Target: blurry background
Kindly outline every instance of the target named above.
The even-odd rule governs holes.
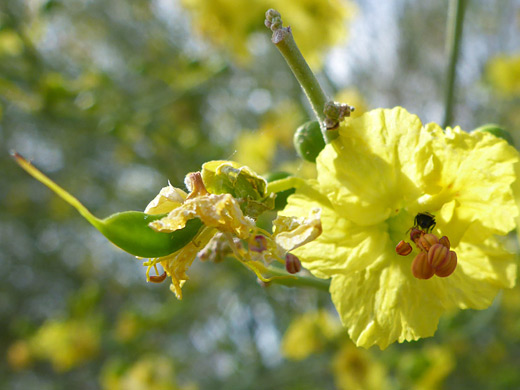
[[[82,201],[95,215],[103,217],[120,210],[142,209],[168,181],[182,188],[184,175],[210,159],[234,159],[262,173],[283,170],[310,177],[314,167],[297,159],[290,142],[296,126],[312,117],[300,89],[270,41],[270,33],[263,25],[265,9],[278,8],[329,95],[357,107],[356,116],[369,108],[403,106],[426,122],[442,123],[446,57],[444,46],[448,2],[346,0],[153,0],[5,0],[0,3],[0,334],[0,388],[11,389],[428,389],[508,389],[520,387],[520,289],[504,292],[490,309],[482,312],[466,311],[444,318],[435,337],[401,345],[394,344],[384,351],[355,349],[339,325],[327,294],[313,290],[258,286],[253,275],[229,260],[219,264],[195,262],[181,302],[169,291],[168,284],[147,284],[141,262],[112,246],[71,208],[15,165],[7,152],[14,148]],[[520,0],[473,0],[467,8],[458,73],[454,123],[468,131],[488,122],[499,123],[520,142]]]

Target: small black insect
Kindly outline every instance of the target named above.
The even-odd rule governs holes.
[[[436,224],[435,219],[435,217],[431,214],[427,212],[423,213],[419,213],[415,216],[414,221],[414,227],[420,228],[428,233],[432,231]]]

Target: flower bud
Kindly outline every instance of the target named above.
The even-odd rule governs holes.
[[[411,253],[412,249],[411,245],[403,240],[402,240],[397,244],[396,249],[396,253],[402,256],[406,256]]]
[[[448,259],[448,252],[449,252],[448,248],[441,244],[437,243],[432,246],[429,250],[427,255],[428,261],[432,268],[436,269],[444,267]]]
[[[412,263],[411,268],[412,273],[416,278],[421,279],[429,279],[434,275],[435,271],[430,265],[428,261],[428,255],[424,252],[421,251],[414,259]]]
[[[286,253],[288,254],[285,257],[285,267],[288,273],[294,274],[300,271],[302,267],[300,261],[297,256],[294,255],[290,253]]]
[[[295,133],[293,139],[294,146],[299,156],[305,160],[312,162],[315,162],[318,155],[325,146],[325,142],[321,131],[319,122],[315,121],[311,121],[305,123],[298,128]]]
[[[455,252],[453,251],[449,251],[446,257],[446,261],[443,266],[440,267],[435,270],[435,274],[440,277],[446,277],[452,274],[454,271],[457,265],[457,256]]]
[[[428,252],[433,245],[438,244],[439,240],[438,239],[435,235],[430,233],[426,233],[421,236],[416,242],[417,246],[422,249],[426,252]]]
[[[450,242],[447,236],[444,236],[439,239],[439,243],[445,246],[446,248],[450,249]]]

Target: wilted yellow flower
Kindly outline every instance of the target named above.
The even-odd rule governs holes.
[[[325,310],[320,310],[306,313],[294,319],[291,323],[284,335],[281,344],[281,349],[282,353],[286,358],[294,360],[301,360],[306,358],[312,354],[320,351],[339,334],[342,329],[337,317]]]
[[[67,371],[91,359],[99,353],[101,335],[100,334],[100,323],[98,319],[94,318],[88,319],[76,319],[63,321],[59,320],[52,320],[45,322],[30,341],[30,348],[35,357],[48,360],[52,363],[54,369],[59,372]]]
[[[283,215],[300,215],[309,209],[322,208],[323,234],[314,241],[294,251],[305,267],[318,277],[332,279],[330,290],[333,301],[351,337],[357,345],[367,347],[376,344],[383,348],[396,341],[403,342],[433,335],[440,317],[447,310],[457,308],[485,309],[489,306],[500,289],[514,286],[517,268],[514,255],[506,251],[497,235],[505,235],[516,227],[517,208],[511,187],[516,178],[514,167],[518,160],[518,152],[503,140],[484,132],[466,133],[459,128],[442,130],[436,123],[423,126],[417,117],[400,107],[390,110],[374,110],[340,125],[338,138],[326,146],[317,159],[318,178],[299,188],[289,199]],[[438,237],[447,236],[458,257],[458,266],[449,277],[434,276],[426,280],[415,278],[411,271],[412,257],[397,256],[395,248],[415,224],[414,219],[420,213],[431,213],[437,220],[433,231]]]
[[[262,264],[277,260],[284,263],[284,257],[290,251],[316,238],[321,232],[320,211],[311,211],[310,215],[302,218],[281,217],[274,221],[275,233],[271,234],[256,226],[254,218],[262,212],[271,208],[274,203],[273,197],[267,193],[267,182],[246,166],[229,161],[212,161],[204,164],[201,172],[189,174],[186,178],[189,194],[170,185],[162,189],[144,211],[148,214],[168,214],[164,217],[148,224],[155,231],[170,233],[184,228],[189,221],[199,218],[203,226],[191,241],[181,249],[167,256],[151,259],[143,264],[148,267],[147,276],[149,281],[163,281],[167,274],[173,280],[170,288],[178,299],[182,299],[182,286],[188,280],[187,271],[197,256],[219,232],[218,240],[226,240],[232,254],[247,267],[254,271],[261,280],[268,281],[262,274]],[[159,263],[164,267],[165,273],[161,276],[150,276],[149,271]],[[248,243],[247,249],[240,240]]]
[[[376,360],[368,351],[357,348],[349,341],[343,343],[333,359],[333,370],[337,388],[341,390],[377,390],[390,388],[384,365]]]
[[[347,37],[346,22],[351,19],[355,11],[354,4],[347,0],[307,0],[295,2],[290,0],[215,0],[211,1],[197,0],[182,0],[181,2],[192,15],[192,21],[195,29],[199,31],[205,38],[222,47],[231,51],[235,58],[241,62],[247,62],[251,56],[248,47],[251,34],[259,31],[265,34],[265,28],[263,24],[265,12],[271,8],[276,8],[283,16],[287,24],[294,26],[293,33],[302,52],[311,65],[319,66],[322,62],[322,56],[325,49],[342,41]]]
[[[504,55],[498,56],[490,60],[490,61],[487,65],[487,76],[493,88],[504,95],[513,97],[514,96],[520,96],[520,54],[510,56]]]

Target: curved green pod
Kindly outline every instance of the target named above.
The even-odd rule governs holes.
[[[129,253],[135,256],[149,258],[163,257],[179,250],[189,243],[195,236],[203,225],[200,219],[195,219],[189,220],[184,228],[170,233],[157,232],[149,227],[148,224],[153,221],[165,217],[167,214],[152,215],[137,211],[124,211],[112,215],[102,220],[90,221],[107,239],[117,246]]]
[[[166,214],[152,215],[137,211],[127,211],[116,213],[104,219],[97,218],[76,198],[70,194],[37,169],[28,161],[14,151],[12,154],[18,164],[33,177],[45,185],[73,207],[89,222],[111,242],[125,251],[135,256],[146,258],[152,258],[165,256],[175,252],[189,243],[196,235],[204,224],[198,219],[189,220],[184,228],[170,233],[157,232],[148,226],[150,222],[163,218]]]

